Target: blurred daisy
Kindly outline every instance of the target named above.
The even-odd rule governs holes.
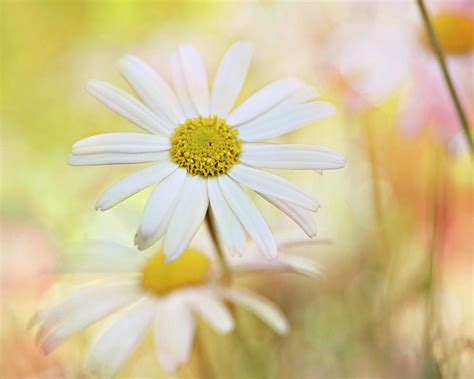
[[[268,300],[248,290],[225,287],[218,284],[217,265],[213,265],[213,255],[189,247],[177,260],[166,264],[163,253],[149,250],[142,254],[136,254],[136,250],[113,242],[96,241],[86,249],[77,266],[82,273],[101,272],[106,274],[105,279],[91,283],[75,290],[71,295],[37,313],[32,320],[32,324],[39,324],[38,340],[43,350],[48,353],[58,346],[65,339],[113,313],[118,313],[100,332],[92,346],[85,364],[85,372],[103,377],[114,376],[125,363],[147,332],[153,328],[156,355],[163,371],[171,373],[190,359],[197,315],[203,318],[217,333],[224,334],[234,329],[234,319],[223,301],[229,301],[252,312],[278,333],[285,334],[288,330],[288,323],[283,314]],[[268,266],[271,271],[277,266],[313,277],[319,274],[313,262],[302,258],[279,262],[277,258]]]
[[[439,140],[454,154],[459,154],[468,150],[468,145],[447,87],[425,31],[419,21],[411,32],[418,33],[418,38],[412,38],[417,42],[413,44],[413,55],[410,61],[410,83],[405,100],[402,104],[402,127],[406,135],[415,136],[421,133],[425,128],[429,128],[435,137]],[[467,114],[468,119],[472,119],[472,104],[474,88],[472,84],[472,68],[474,56],[474,9],[471,1],[459,0],[454,0],[449,2],[432,2],[431,13],[432,22],[440,44],[445,54],[452,79],[461,102]]]
[[[208,87],[207,74],[199,53],[191,46],[181,46],[172,54],[170,62],[174,90],[151,68],[135,56],[127,56],[120,61],[121,72],[141,98],[143,103],[121,90],[101,81],[90,81],[87,87],[90,93],[114,111],[144,129],[147,133],[114,133],[88,137],[74,144],[69,163],[73,165],[97,165],[160,162],[125,177],[102,194],[96,205],[96,209],[107,210],[134,194],[159,182],[149,197],[135,241],[139,249],[145,249],[164,236],[163,251],[168,262],[175,259],[185,250],[205,216],[209,205],[224,243],[235,254],[243,250],[246,230],[268,258],[276,256],[276,246],[268,225],[242,186],[250,188],[287,214],[311,236],[317,233],[311,213],[317,211],[320,205],[310,194],[282,178],[261,169],[321,170],[342,168],[346,159],[334,150],[317,146],[261,143],[262,140],[277,137],[303,126],[334,114],[334,106],[325,102],[311,101],[318,96],[315,89],[296,79],[284,79],[269,84],[232,111],[246,76],[252,53],[251,44],[239,41],[227,51],[218,69],[211,92]]]

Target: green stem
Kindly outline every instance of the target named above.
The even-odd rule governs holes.
[[[427,10],[423,0],[416,0],[427,32],[434,52],[438,61],[443,74],[444,79],[448,87],[452,99],[461,125],[469,146],[471,153],[474,153],[474,144],[470,128],[459,98],[449,73],[443,52],[435,31],[432,24]]]
[[[222,270],[222,274],[221,279],[224,284],[230,285],[232,280],[232,274],[228,264],[218,237],[217,231],[211,215],[209,210],[206,215],[206,220],[211,238],[215,246]]]

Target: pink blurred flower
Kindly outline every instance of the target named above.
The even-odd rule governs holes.
[[[451,97],[437,60],[433,53],[419,21],[418,28],[413,31],[419,34],[411,38],[417,43],[413,44],[409,75],[410,83],[405,100],[402,104],[402,120],[401,127],[406,136],[414,137],[420,134],[424,128],[429,128],[433,136],[439,140],[451,153],[458,154],[467,149],[467,144]],[[474,58],[472,27],[474,27],[474,13],[473,2],[462,0],[437,3],[430,8],[432,21],[445,54],[449,70],[464,110],[467,114],[469,124],[472,124],[472,110],[474,86],[472,80],[472,70]]]
[[[52,284],[53,277],[55,256],[56,252],[54,243],[48,234],[43,230],[32,225],[11,221],[3,221],[1,224],[2,233],[0,238],[1,254],[0,288],[3,296],[16,296],[21,295],[30,296],[40,294]]]

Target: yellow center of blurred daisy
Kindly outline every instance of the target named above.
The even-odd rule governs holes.
[[[453,54],[464,54],[470,51],[474,48],[474,19],[464,14],[451,12],[446,12],[433,16],[432,22],[439,41],[442,48],[446,53]],[[424,37],[425,44],[429,45],[425,32]]]
[[[210,262],[206,255],[194,249],[186,249],[184,253],[177,259],[169,263],[165,263],[165,256],[160,252],[152,256],[145,265],[142,272],[142,277],[141,284],[144,289],[159,295],[164,295],[179,288],[188,286],[197,285],[203,283],[207,280],[211,267]]]
[[[239,161],[239,155],[241,151],[241,143],[238,138],[238,133],[237,129],[227,124],[225,120],[221,119],[216,116],[204,117],[200,116],[192,119],[187,119],[185,123],[179,124],[171,138],[171,146],[170,150],[171,160],[187,170],[191,175],[199,175],[204,177],[220,175],[226,172],[235,164]]]

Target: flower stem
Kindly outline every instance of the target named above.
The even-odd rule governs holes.
[[[218,237],[216,228],[209,210],[206,214],[206,220],[211,238],[215,246],[217,253],[222,271],[221,279],[224,284],[230,285],[232,280],[232,274],[228,264],[224,255],[224,253]]]
[[[436,297],[436,276],[437,272],[436,267],[436,259],[440,252],[440,234],[442,234],[442,225],[440,225],[442,218],[442,211],[444,200],[444,187],[442,187],[441,169],[443,157],[436,156],[431,188],[430,190],[433,194],[432,222],[433,224],[431,238],[428,251],[428,269],[424,287],[425,291],[425,324],[423,348],[423,360],[420,375],[420,379],[438,377],[436,374],[439,370],[437,363],[433,356],[432,347],[433,343],[431,334],[433,328]]]
[[[423,0],[417,0],[418,7],[420,12],[427,32],[433,49],[443,74],[444,79],[448,87],[450,95],[453,101],[461,125],[469,146],[471,153],[474,153],[474,144],[470,128],[459,98],[449,73],[443,52],[435,31],[432,24],[426,7]]]

